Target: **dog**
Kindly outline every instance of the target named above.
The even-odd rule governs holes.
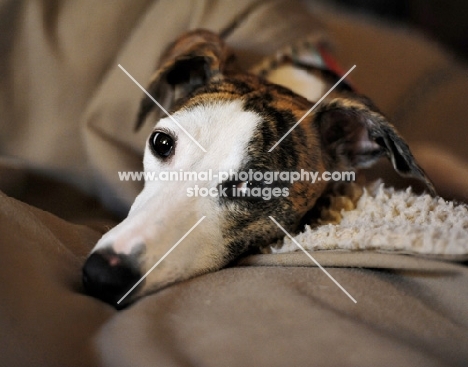
[[[143,161],[145,172],[217,171],[222,172],[297,172],[302,170],[319,173],[353,171],[370,166],[382,156],[388,157],[399,174],[416,178],[425,183],[431,193],[435,194],[432,184],[411,153],[409,147],[395,129],[369,100],[355,92],[349,83],[341,83],[312,112],[313,102],[340,78],[336,70],[294,60],[293,52],[280,53],[254,73],[242,71],[236,67],[235,56],[219,35],[206,30],[195,30],[185,34],[172,44],[164,54],[147,90],[154,99],[171,112],[159,119],[147,141]],[[268,245],[284,237],[284,233],[269,217],[274,217],[289,234],[297,233],[309,222],[319,200],[331,185],[324,180],[312,183],[302,181],[274,183],[280,185],[282,194],[272,198],[234,197],[232,191],[271,187],[271,183],[259,181],[234,179],[230,176],[219,182],[215,178],[197,183],[200,188],[226,190],[232,194],[202,197],[187,194],[194,182],[148,180],[133,204],[126,219],[102,236],[83,266],[83,282],[85,290],[91,295],[120,308],[146,295],[176,282],[221,269],[245,253]],[[147,95],[142,101],[136,127],[151,119],[158,120],[160,110]],[[301,123],[291,130],[301,118]]]

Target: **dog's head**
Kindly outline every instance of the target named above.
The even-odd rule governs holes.
[[[407,145],[387,120],[364,98],[350,94],[325,100],[296,127],[289,131],[312,107],[313,103],[283,87],[273,84],[249,74],[236,71],[229,50],[217,36],[207,31],[193,31],[174,43],[162,58],[161,65],[152,78],[148,92],[172,114],[163,117],[151,98],[145,98],[142,103],[137,125],[153,117],[156,124],[146,143],[144,158],[144,171],[156,175],[147,179],[143,190],[136,199],[126,219],[102,237],[87,260],[83,271],[85,287],[89,293],[115,305],[141,278],[145,277],[120,304],[125,304],[169,284],[222,268],[240,255],[254,248],[265,246],[283,237],[284,233],[268,216],[274,217],[289,233],[297,233],[329,183],[320,179],[324,173],[351,171],[368,166],[382,156],[388,156],[399,173],[422,179],[431,187],[424,173],[416,163]],[[290,172],[316,172],[316,182],[297,180],[293,182],[273,173]],[[288,134],[274,149],[269,151],[287,132]]]

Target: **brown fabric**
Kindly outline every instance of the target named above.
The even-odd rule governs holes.
[[[69,224],[48,213],[21,203],[0,194],[0,266],[1,280],[0,343],[1,347],[0,362],[1,366],[80,366],[89,365],[93,359],[91,352],[92,348],[90,337],[113,312],[109,308],[79,293],[81,286],[79,274],[84,258],[101,234],[87,228]]]
[[[47,213],[1,195],[0,202],[1,263],[0,366],[192,366],[312,366],[463,366],[468,358],[468,324],[467,293],[468,271],[465,266],[400,255],[325,252],[313,254],[357,301],[356,305],[302,253],[282,255],[256,255],[245,259],[237,266],[177,284],[139,301],[128,309],[118,312],[99,301],[82,294],[80,267],[86,254],[105,228],[99,231],[67,223]]]

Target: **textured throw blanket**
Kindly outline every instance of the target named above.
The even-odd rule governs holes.
[[[305,231],[296,236],[295,240],[307,250],[315,251],[319,250],[378,251],[393,252],[434,256],[457,260],[463,260],[468,258],[468,207],[464,204],[459,204],[439,198],[434,198],[428,195],[415,195],[410,188],[405,191],[399,191],[392,188],[385,188],[383,184],[377,184],[365,190],[355,205],[350,197],[333,197],[330,207],[322,211],[321,225],[314,227],[307,226]],[[273,245],[269,248],[272,253],[281,253],[297,251],[298,247],[292,240],[286,237],[283,243]],[[354,209],[348,210],[354,204]],[[336,223],[323,223],[332,221]]]

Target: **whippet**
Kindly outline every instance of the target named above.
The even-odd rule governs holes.
[[[297,172],[303,170],[317,173],[352,171],[369,166],[382,156],[388,156],[397,172],[420,179],[434,192],[432,184],[415,161],[407,145],[394,128],[368,99],[353,92],[350,84],[342,83],[305,118],[317,98],[339,78],[333,69],[301,64],[286,54],[274,58],[274,72],[260,67],[260,76],[237,70],[232,52],[220,37],[208,31],[198,30],[187,33],[169,47],[149,84],[148,92],[172,114],[159,119],[147,141],[143,160],[145,172],[172,171],[257,172]],[[119,305],[124,305],[173,283],[222,268],[244,253],[270,244],[284,237],[284,233],[268,216],[274,217],[289,233],[298,233],[310,219],[317,201],[325,192],[329,183],[325,181],[268,182],[226,177],[221,182],[216,178],[196,182],[198,189],[216,189],[229,194],[203,197],[188,194],[194,185],[193,181],[166,181],[148,180],[132,206],[127,218],[103,236],[92,251],[83,268],[83,284],[88,293],[114,305],[176,244],[181,242]],[[232,195],[234,189],[270,188],[277,184],[281,194],[268,199]],[[138,127],[160,111],[151,98],[144,97],[137,121]],[[301,124],[288,133],[291,128],[302,118]],[[293,81],[301,81],[306,86],[299,86]],[[311,93],[319,85],[319,93]],[[281,143],[272,148],[283,137]]]

